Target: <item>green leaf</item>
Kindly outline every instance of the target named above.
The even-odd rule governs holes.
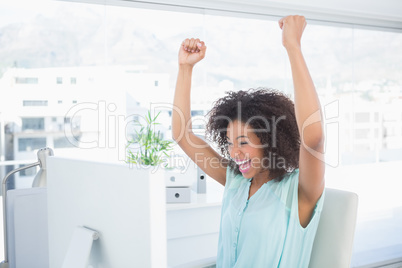
[[[137,126],[141,126],[139,130],[135,129],[135,136],[128,142],[126,146],[127,154],[127,158],[129,162],[134,163],[138,163],[146,165],[154,165],[165,164],[165,168],[167,165],[167,158],[170,156],[166,153],[173,149],[171,141],[164,140],[160,131],[155,131],[152,127],[156,125],[161,125],[157,120],[162,111],[159,111],[153,118],[149,109],[145,118],[146,120],[146,124],[141,124],[138,120],[134,120]],[[139,148],[137,149],[136,153],[132,152],[130,146],[130,145],[134,144],[138,144]]]

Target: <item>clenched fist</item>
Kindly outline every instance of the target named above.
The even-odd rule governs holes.
[[[295,15],[297,16],[287,16],[279,20],[279,26],[282,30],[282,40],[283,46],[287,49],[296,48],[300,48],[301,46],[301,38],[304,30],[306,26],[306,20],[304,16],[299,16]]]
[[[206,49],[205,43],[199,39],[196,39],[193,38],[189,39],[185,39],[182,43],[180,47],[179,54],[179,65],[185,65],[194,66],[194,65],[205,57]]]

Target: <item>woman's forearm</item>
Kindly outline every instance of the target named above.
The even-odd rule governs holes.
[[[184,134],[192,129],[191,120],[191,102],[190,104],[191,86],[192,74],[193,66],[185,65],[180,65],[179,68],[174,99],[174,103],[172,114],[172,138],[178,142],[183,138]]]
[[[312,79],[300,48],[295,46],[287,49],[288,54],[291,66],[294,87],[295,103],[295,113],[300,135],[302,138],[302,143],[311,148],[316,148],[322,145],[324,139],[321,110],[319,99]]]
[[[191,89],[192,72],[194,65],[205,57],[206,49],[205,43],[198,39],[190,38],[192,39],[186,39],[181,43],[178,56],[179,68],[174,99],[174,105],[172,111],[172,137],[178,144],[184,138],[182,137],[192,131],[191,116],[191,105],[190,101]]]

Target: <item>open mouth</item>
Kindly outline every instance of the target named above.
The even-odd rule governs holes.
[[[236,161],[236,162],[239,166],[239,168],[240,172],[245,173],[250,169],[251,165],[251,161],[249,158],[248,160],[240,161]]]

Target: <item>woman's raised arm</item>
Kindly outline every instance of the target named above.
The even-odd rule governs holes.
[[[279,25],[282,30],[282,42],[287,52],[290,62],[294,88],[295,109],[296,119],[301,139],[299,163],[299,208],[300,220],[308,223],[313,209],[315,205],[322,193],[325,185],[324,176],[325,171],[324,152],[324,137],[321,108],[317,93],[301,50],[301,38],[307,22],[303,16],[288,16],[279,20]],[[300,204],[305,204],[305,206],[300,206]]]
[[[204,42],[194,38],[184,40],[180,47],[179,54],[179,68],[174,98],[174,102],[172,114],[172,137],[189,157],[208,175],[223,185],[225,185],[226,179],[226,167],[224,163],[224,159],[203,140],[194,134],[192,130],[191,117],[191,100],[190,102],[192,73],[194,65],[205,57],[206,49]]]

